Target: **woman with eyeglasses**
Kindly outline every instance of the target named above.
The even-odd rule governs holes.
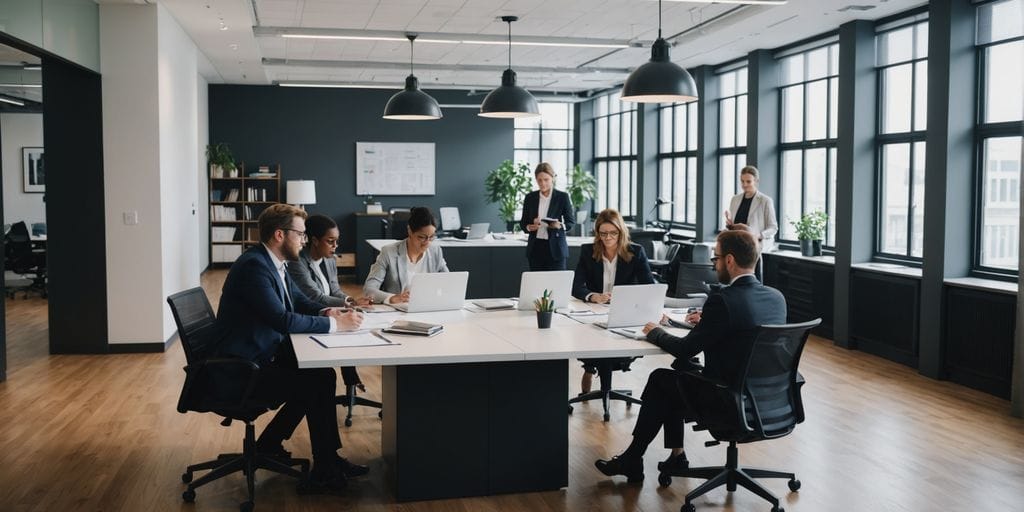
[[[372,301],[367,297],[356,299],[343,293],[339,285],[336,263],[334,257],[340,235],[337,224],[329,217],[320,214],[307,217],[305,224],[307,244],[299,253],[299,260],[287,264],[287,271],[299,289],[312,301],[330,307],[365,306]],[[341,367],[341,375],[346,386],[357,386],[362,392],[366,389],[354,367]]]
[[[375,302],[390,304],[409,302],[409,288],[413,275],[420,273],[449,272],[440,247],[431,244],[436,238],[436,220],[429,208],[423,207],[415,207],[411,209],[407,227],[408,238],[382,248],[375,263],[371,266],[363,288],[364,293]]]
[[[629,232],[619,212],[613,209],[605,209],[598,214],[595,220],[594,243],[582,245],[578,264],[576,268],[573,284],[573,296],[586,302],[606,304],[612,300],[614,286],[634,284],[651,284],[655,282],[643,247],[638,244],[630,242]],[[585,371],[581,384],[582,392],[586,393],[590,391],[593,376],[597,371],[597,364],[610,362],[617,363],[632,358],[611,358],[609,359],[582,359]]]

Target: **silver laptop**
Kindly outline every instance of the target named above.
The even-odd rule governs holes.
[[[391,304],[397,310],[410,313],[423,312],[455,310],[461,309],[464,304],[469,272],[455,272],[419,273],[413,275],[410,286],[410,294],[409,303]]]
[[[649,322],[658,322],[661,317],[668,284],[645,284],[643,285],[627,285],[615,286],[612,291],[612,299],[609,310],[607,322],[598,322],[593,325],[608,329],[643,326]]]
[[[489,233],[490,227],[490,223],[472,223],[466,238],[469,239],[482,239]]]
[[[517,310],[534,310],[533,301],[542,296],[545,290],[549,290],[557,308],[563,308],[568,306],[574,273],[573,271],[541,271],[537,272],[523,272],[521,278],[520,291]]]

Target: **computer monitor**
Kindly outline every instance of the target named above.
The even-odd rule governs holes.
[[[450,232],[460,231],[462,227],[460,215],[459,211],[457,207],[442,207],[439,209],[441,221],[441,231]]]

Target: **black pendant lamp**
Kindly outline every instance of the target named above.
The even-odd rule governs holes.
[[[383,118],[394,120],[435,120],[443,117],[440,107],[435,99],[419,89],[419,83],[413,72],[413,44],[417,34],[407,34],[410,44],[410,74],[406,79],[405,88],[391,97],[386,105]]]
[[[518,16],[502,16],[501,21],[508,23],[509,59],[509,67],[503,72],[502,85],[491,91],[482,102],[479,116],[494,118],[510,118],[539,117],[540,113],[536,99],[526,90],[516,85],[516,74],[511,68],[511,23],[518,20]]]
[[[642,103],[660,103],[693,101],[698,98],[697,87],[693,78],[687,71],[670,60],[669,44],[662,38],[661,29],[661,0],[659,0],[658,9],[658,37],[652,46],[651,57],[650,61],[635,69],[626,79],[621,95],[621,100]]]

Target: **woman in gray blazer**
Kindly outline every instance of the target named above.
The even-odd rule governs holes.
[[[392,304],[409,301],[409,287],[413,274],[420,273],[449,272],[440,247],[431,245],[435,238],[436,220],[428,207],[415,207],[411,209],[407,229],[409,237],[396,243],[383,247],[377,259],[370,269],[364,284],[363,292],[375,302]]]
[[[746,166],[741,170],[740,177],[742,192],[734,196],[730,202],[729,209],[724,212],[727,229],[731,229],[733,224],[746,224],[758,239],[760,243],[761,251],[771,250],[774,246],[774,238],[778,230],[773,200],[766,195],[758,191],[757,186],[759,180],[758,171],[755,166]]]
[[[337,224],[329,217],[322,215],[314,215],[307,218],[305,225],[308,244],[300,251],[298,261],[288,263],[287,269],[290,276],[300,290],[312,301],[330,307],[340,307],[370,304],[370,299],[366,297],[355,299],[344,294],[340,288],[337,273],[337,267],[334,257],[340,235]],[[345,385],[357,386],[361,391],[365,391],[365,387],[354,367],[341,367],[341,373]]]

